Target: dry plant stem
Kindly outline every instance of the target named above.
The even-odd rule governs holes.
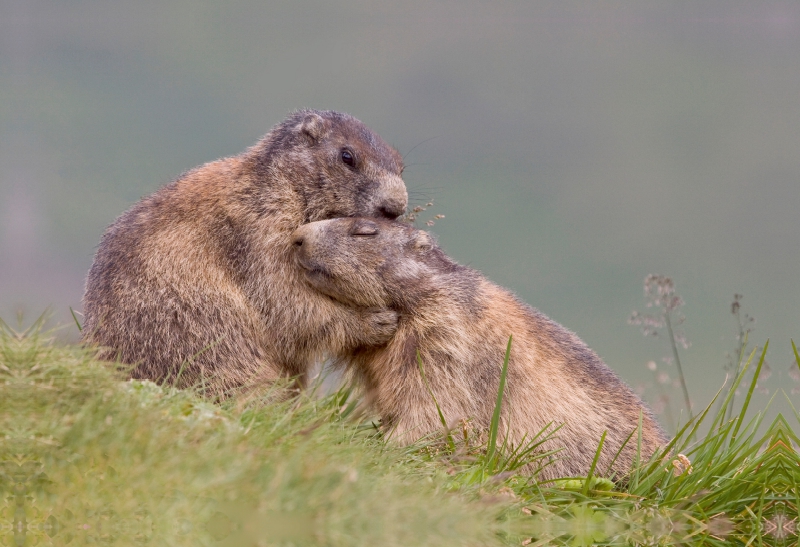
[[[674,421],[672,412],[673,412],[671,403],[670,402],[670,398],[663,386],[656,377],[655,383],[658,387],[661,394],[662,399],[664,402],[664,407],[662,415],[664,416],[668,430],[669,431],[676,431],[676,425]]]
[[[667,328],[669,333],[670,341],[676,365],[678,369],[681,385],[685,400],[686,407],[689,415],[690,420],[693,416],[690,399],[682,368],[674,336],[669,313],[665,313],[664,315]]]

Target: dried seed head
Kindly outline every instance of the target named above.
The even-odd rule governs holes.
[[[678,454],[676,459],[671,462],[673,467],[673,473],[675,477],[682,475],[686,473],[687,475],[692,474],[693,468],[690,460],[686,456],[682,454]]]

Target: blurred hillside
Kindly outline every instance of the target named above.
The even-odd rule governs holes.
[[[633,385],[653,381],[644,363],[670,354],[665,342],[647,340],[625,322],[633,309],[643,309],[642,282],[647,273],[671,274],[686,302],[684,330],[694,345],[683,354],[691,388],[700,402],[714,392],[723,378],[724,352],[735,348],[736,324],[729,310],[734,293],[744,293],[743,308],[758,319],[751,341],[771,340],[772,387],[800,385],[789,378],[790,336],[800,343],[800,295],[797,280],[800,249],[800,3],[785,1],[623,2],[365,2],[220,2],[175,0],[134,2],[0,0],[0,316],[10,321],[20,309],[29,321],[51,304],[59,321],[67,322],[70,306],[79,309],[84,277],[104,227],[139,198],[195,165],[243,150],[293,109],[307,107],[345,110],[360,118],[407,156],[406,180],[415,205],[435,199],[430,213],[447,215],[432,228],[452,257],[473,266],[579,334]]]

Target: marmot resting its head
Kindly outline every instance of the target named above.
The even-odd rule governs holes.
[[[647,407],[613,371],[573,333],[517,299],[512,293],[489,282],[479,272],[457,264],[446,256],[427,233],[398,222],[358,218],[319,221],[300,227],[293,236],[298,265],[308,284],[324,294],[354,308],[387,307],[397,310],[400,316],[397,332],[385,347],[360,348],[347,364],[362,381],[386,428],[402,441],[408,442],[442,428],[434,403],[421,377],[416,358],[419,352],[429,384],[448,423],[467,417],[480,430],[488,430],[496,399],[500,374],[509,336],[513,336],[500,429],[512,444],[534,436],[550,424],[561,426],[554,439],[544,443],[543,450],[564,449],[539,476],[546,478],[587,475],[603,431],[608,433],[596,470],[597,474],[621,476],[628,472],[637,456],[637,433],[633,434],[612,465],[612,460],[642,419],[642,458],[649,458],[667,439]]]
[[[88,275],[84,300],[84,340],[104,348],[102,356],[134,365],[132,376],[159,381],[169,379],[183,385],[203,382],[217,394],[249,382],[267,382],[282,376],[298,376],[301,384],[308,366],[322,355],[346,353],[354,347],[384,343],[396,328],[396,313],[387,310],[359,309],[339,304],[311,289],[296,273],[291,254],[291,233],[301,224],[322,219],[358,216],[395,218],[404,213],[407,202],[400,155],[360,121],[339,112],[306,110],[297,112],[272,129],[261,141],[240,155],[211,162],[190,171],[133,206],[106,229]]]

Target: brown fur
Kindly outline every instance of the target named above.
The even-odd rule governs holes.
[[[542,478],[587,475],[603,431],[608,433],[596,470],[599,475],[625,475],[637,456],[637,437],[635,433],[612,466],[612,459],[642,418],[642,457],[647,458],[667,439],[647,407],[576,335],[517,299],[512,293],[486,280],[480,273],[455,263],[438,248],[427,233],[396,222],[361,219],[338,219],[312,223],[299,228],[293,235],[299,264],[311,286],[348,305],[392,307],[401,313],[397,333],[385,347],[361,348],[349,364],[365,383],[368,394],[388,430],[405,443],[442,428],[434,403],[422,380],[415,356],[420,354],[430,386],[448,422],[469,417],[480,432],[488,430],[496,399],[500,374],[509,336],[513,337],[500,429],[513,445],[533,436],[550,424],[564,426],[542,447],[547,450],[564,447],[557,460],[540,474]]]
[[[203,381],[212,386],[215,393],[253,381],[268,382],[282,376],[299,376],[302,385],[307,367],[324,354],[338,355],[358,346],[384,343],[396,329],[396,312],[345,306],[310,289],[292,264],[291,233],[303,223],[336,217],[359,216],[395,218],[404,212],[407,202],[400,155],[354,117],[337,112],[307,110],[296,113],[272,129],[262,140],[238,156],[221,159],[193,169],[133,206],[109,227],[102,238],[86,283],[84,341],[107,348],[103,355],[136,365],[131,376],[159,381],[179,378],[181,386]],[[341,153],[347,148],[354,165],[347,165]]]

